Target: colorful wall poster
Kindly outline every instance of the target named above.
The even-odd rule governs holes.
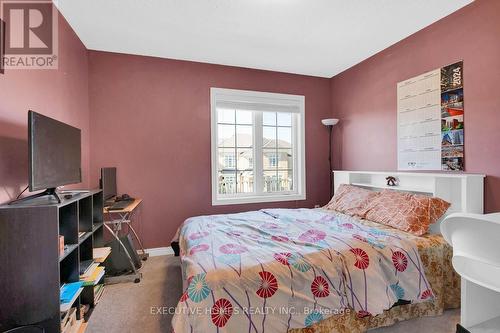
[[[464,171],[464,104],[463,81],[463,62],[459,62],[445,67],[441,68],[441,110],[442,150],[441,158],[442,170],[451,170]]]
[[[401,82],[397,83],[398,133],[398,170],[464,170],[464,119],[463,96],[463,63],[459,62],[454,64],[440,68]]]

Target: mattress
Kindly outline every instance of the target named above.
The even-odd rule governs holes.
[[[405,317],[394,309],[406,309],[415,315],[438,314],[456,300],[445,300],[443,288],[454,281],[445,282],[443,267],[447,246],[438,236],[417,237],[394,229],[322,209],[270,209],[253,212],[195,217],[186,220],[180,230],[181,259],[185,291],[179,301],[172,323],[175,332],[303,332],[355,332],[389,324]],[[403,301],[412,304],[395,306]]]

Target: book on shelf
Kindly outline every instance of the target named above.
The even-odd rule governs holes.
[[[65,312],[69,310],[83,289],[83,284],[82,280],[77,282],[63,284],[60,289],[60,312]]]
[[[70,301],[74,296],[74,294],[76,294],[78,290],[82,286],[82,282],[78,280],[78,282],[63,284],[60,289],[60,299],[61,303],[65,303]]]
[[[59,236],[59,255],[62,256],[64,255],[65,246],[64,243],[64,236],[60,235]]]
[[[93,275],[99,266],[99,263],[93,262],[92,262],[89,264],[85,262],[85,263],[87,266],[87,267],[83,273],[80,270],[80,280],[85,279]]]
[[[79,272],[80,276],[84,274],[90,267],[94,262],[93,260],[85,260],[80,262],[80,270]]]
[[[102,283],[94,286],[94,302],[97,303],[100,299],[104,291],[104,286]]]
[[[104,262],[111,252],[111,247],[102,247],[100,248],[94,248],[93,251],[93,255],[94,261],[101,263]]]
[[[101,283],[102,284],[98,284],[94,286],[94,292],[95,294],[99,293],[102,288],[103,288],[103,284]]]
[[[104,267],[100,266],[98,266],[90,276],[83,278],[81,278],[81,281],[83,281],[83,286],[93,286],[97,284],[104,275],[105,272]]]

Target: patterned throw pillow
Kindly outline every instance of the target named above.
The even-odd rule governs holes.
[[[336,193],[328,204],[324,208],[329,210],[333,210],[348,215],[364,218],[366,213],[366,209],[371,200],[377,197],[379,193],[348,184],[340,184]]]
[[[368,205],[365,219],[383,224],[420,236],[427,233],[429,226],[441,218],[449,207],[449,203],[439,198],[420,195],[389,190],[385,190]]]
[[[448,202],[442,199],[435,197],[431,197],[430,200],[431,200],[430,205],[430,224],[433,224],[437,222],[446,212],[450,206],[451,204]]]

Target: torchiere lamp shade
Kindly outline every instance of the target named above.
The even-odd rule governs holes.
[[[328,126],[332,126],[336,125],[339,121],[339,119],[331,118],[327,118],[329,119],[322,119],[321,121],[323,125]]]

